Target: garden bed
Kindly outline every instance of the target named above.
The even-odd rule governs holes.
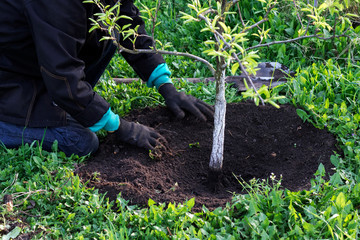
[[[269,179],[272,173],[279,179],[282,175],[281,185],[285,188],[294,191],[310,188],[310,182],[321,162],[329,174],[331,170],[330,156],[336,151],[336,141],[333,135],[324,130],[317,129],[309,123],[302,121],[298,116],[294,107],[287,105],[282,105],[280,109],[269,106],[256,106],[252,103],[228,104],[227,110],[225,146],[223,172],[221,187],[215,192],[209,188],[207,180],[208,165],[212,144],[212,133],[213,125],[212,121],[201,122],[191,116],[187,116],[182,120],[175,120],[167,109],[163,107],[142,109],[134,111],[125,118],[156,128],[167,140],[170,150],[168,154],[163,155],[160,161],[151,159],[147,151],[139,148],[124,144],[118,144],[111,135],[102,140],[99,151],[84,164],[78,171],[84,182],[89,180],[89,185],[98,189],[102,193],[106,193],[110,200],[115,200],[119,193],[132,204],[146,205],[149,198],[157,202],[174,202],[179,203],[194,197],[196,201],[195,208],[199,209],[203,204],[211,209],[222,207],[231,200],[233,192],[240,193],[244,191],[237,179],[248,181],[254,178],[259,179]]]

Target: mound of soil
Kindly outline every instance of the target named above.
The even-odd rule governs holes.
[[[119,193],[132,204],[147,205],[149,197],[157,202],[175,202],[180,203],[191,198],[195,197],[196,203],[195,207],[199,209],[203,205],[211,209],[224,205],[231,200],[233,191],[240,194],[243,190],[236,177],[249,181],[251,178],[268,179],[273,172],[279,179],[282,174],[282,186],[290,190],[296,191],[310,188],[310,181],[321,162],[327,171],[331,173],[330,157],[336,149],[336,139],[325,130],[318,129],[299,118],[294,107],[283,104],[279,110],[269,105],[256,107],[253,103],[240,103],[227,105],[223,172],[220,182],[220,187],[215,192],[209,187],[208,178],[208,167],[212,145],[212,135],[213,125],[212,121],[204,123],[191,116],[187,116],[181,120],[176,120],[166,108],[149,108],[132,112],[126,119],[138,122],[156,129],[167,139],[170,151],[162,156],[161,160],[157,161],[150,158],[147,151],[130,145],[117,143],[111,135],[102,140],[99,151],[85,163],[78,171],[79,176],[101,192],[106,193],[110,200],[115,200]]]

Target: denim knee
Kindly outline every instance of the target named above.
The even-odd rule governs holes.
[[[80,156],[84,156],[96,152],[99,146],[99,141],[97,135],[93,132],[87,128],[78,128],[73,126],[75,125],[70,125],[69,127],[63,128],[59,128],[55,129],[56,133],[56,138],[58,141],[58,146],[59,150],[64,152],[68,156],[75,154]]]
[[[89,130],[85,133],[84,133],[77,146],[77,150],[78,150],[76,154],[80,156],[85,156],[89,154],[94,153],[98,150],[99,145],[99,141],[97,135],[93,132]]]
[[[78,123],[74,119],[69,119],[68,125],[63,127],[43,128],[24,128],[24,127],[0,121],[0,142],[9,148],[15,148],[27,143],[31,144],[32,142],[37,141],[42,144],[43,150],[51,151],[55,141],[57,141],[59,150],[64,152],[68,156],[75,154],[80,156],[84,156],[96,152],[99,146],[99,141],[97,135],[87,128],[85,128]]]

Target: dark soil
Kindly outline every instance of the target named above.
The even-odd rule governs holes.
[[[227,110],[223,172],[220,178],[220,187],[214,192],[208,182],[208,166],[212,145],[212,133],[213,125],[212,121],[204,123],[197,120],[191,116],[187,116],[182,120],[175,120],[166,108],[145,109],[136,111],[127,117],[128,120],[135,121],[157,129],[167,140],[171,151],[163,155],[161,160],[157,161],[150,158],[147,151],[139,148],[124,144],[118,144],[111,135],[104,139],[97,153],[87,161],[85,166],[79,169],[79,175],[92,186],[107,194],[110,200],[115,200],[119,193],[132,204],[147,205],[149,197],[157,202],[174,202],[181,203],[195,196],[197,209],[203,205],[211,209],[222,206],[231,200],[233,192],[242,193],[243,189],[234,175],[247,181],[253,178],[262,179],[268,179],[272,172],[279,179],[282,174],[282,187],[295,191],[309,189],[310,183],[320,163],[324,165],[327,173],[331,173],[330,157],[336,149],[336,139],[325,130],[318,129],[299,118],[294,107],[283,104],[279,110],[271,106],[261,106],[257,107],[252,103],[229,104]]]

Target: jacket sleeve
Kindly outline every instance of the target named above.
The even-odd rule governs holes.
[[[47,0],[24,0],[24,11],[32,33],[42,76],[48,92],[54,102],[68,113],[84,126],[87,127],[91,126],[98,122],[109,109],[109,104],[93,90],[89,83],[83,81],[85,77],[84,71],[85,67],[85,63],[80,59],[78,55],[85,41],[87,30],[87,17],[86,10],[83,5],[82,0],[53,0],[50,2]]]
[[[153,45],[153,39],[146,34],[145,28],[145,24],[143,20],[140,15],[139,10],[134,5],[133,0],[122,0],[121,2],[120,11],[121,15],[125,15],[131,17],[133,21],[126,19],[120,19],[118,23],[121,27],[127,24],[131,24],[132,29],[139,25],[138,32],[139,34],[144,35],[137,38],[135,44],[135,49],[150,49]],[[142,80],[147,81],[153,72],[160,64],[165,63],[163,57],[159,54],[136,54],[122,53],[122,54],[126,60],[132,67]],[[126,48],[133,49],[133,45],[130,39],[123,40],[120,35],[120,44]]]

